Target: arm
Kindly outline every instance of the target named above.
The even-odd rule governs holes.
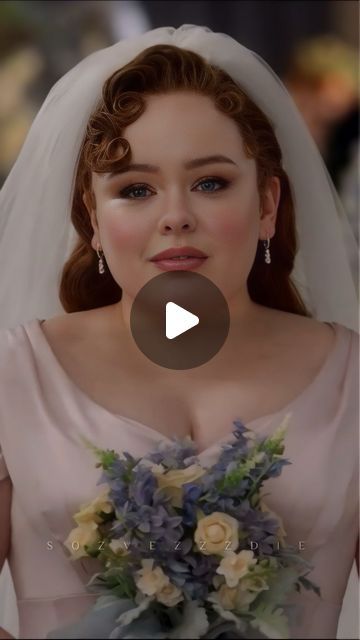
[[[9,551],[10,541],[10,525],[11,521],[10,512],[11,510],[12,484],[9,476],[0,481],[0,521],[1,525],[0,530],[0,573]],[[0,626],[0,640],[15,638]]]

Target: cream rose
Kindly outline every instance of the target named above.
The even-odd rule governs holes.
[[[169,607],[176,606],[179,602],[183,600],[183,596],[181,590],[170,582],[166,585],[156,594],[156,599],[161,603]]]
[[[240,590],[255,592],[257,593],[261,591],[268,590],[269,588],[264,578],[258,575],[250,573],[242,579],[241,579],[238,586]]]
[[[224,583],[219,589],[216,594],[216,598],[220,604],[224,609],[231,610],[235,609],[236,605],[236,598],[237,588],[230,588]]]
[[[113,539],[109,544],[110,549],[116,554],[120,556],[128,555],[130,553],[129,548],[130,550],[130,544],[128,540],[127,540],[123,537],[122,537],[118,539]]]
[[[106,513],[111,513],[113,507],[110,501],[108,500],[109,486],[107,486],[103,489],[102,493],[89,503],[85,503],[81,505],[80,511],[74,515],[74,519],[79,526],[80,524],[93,521],[100,524],[102,520],[97,514],[102,511]]]
[[[215,512],[200,519],[194,535],[194,539],[200,551],[205,555],[218,554],[223,556],[231,550],[236,549],[239,543],[238,530],[239,526],[237,520],[227,514],[220,512]]]
[[[224,584],[223,584],[216,593],[212,596],[210,600],[212,601],[215,599],[219,603],[222,608],[226,610],[241,611],[247,610],[251,602],[257,597],[257,593],[242,591],[237,587],[231,588]]]
[[[157,479],[158,487],[165,490],[167,494],[171,499],[172,506],[180,508],[182,505],[182,488],[184,484],[195,481],[203,476],[207,471],[199,465],[194,464],[183,469],[166,471],[166,473],[158,473],[155,469],[154,472]]]
[[[216,571],[217,574],[224,576],[228,587],[232,588],[238,586],[239,580],[249,572],[249,567],[256,564],[257,560],[254,556],[253,551],[243,550],[238,553],[232,551],[228,552],[224,558],[221,561]]]
[[[74,559],[78,559],[84,556],[88,556],[85,550],[85,545],[90,546],[96,543],[100,537],[97,525],[95,522],[85,522],[71,531],[64,544],[70,552]]]
[[[150,596],[156,595],[158,593],[166,586],[170,583],[168,576],[166,576],[160,567],[153,568],[153,559],[144,559],[142,562],[142,569],[138,570],[135,575],[135,582],[139,590],[144,594]]]
[[[236,611],[246,611],[249,607],[249,605],[253,602],[259,593],[255,592],[244,591],[238,588],[235,588],[236,593],[235,608]]]

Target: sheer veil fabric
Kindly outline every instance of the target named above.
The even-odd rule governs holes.
[[[319,153],[291,98],[277,76],[260,57],[224,33],[215,33],[203,26],[184,25],[180,28],[162,27],[120,42],[94,53],[83,60],[56,83],[49,93],[33,123],[19,155],[0,193],[0,328],[11,328],[37,318],[47,318],[64,311],[57,296],[62,268],[76,240],[76,233],[71,224],[70,215],[76,162],[88,119],[100,97],[103,83],[116,70],[130,61],[145,48],[160,43],[171,44],[194,51],[229,73],[270,118],[283,153],[285,169],[289,177],[295,201],[299,248],[293,278],[310,310],[318,320],[338,323],[358,331],[357,258],[357,245]],[[0,584],[0,603],[7,603],[8,572],[0,577],[7,581]],[[0,605],[0,626],[4,618]]]
[[[293,279],[314,316],[321,321],[338,322],[352,329],[358,330],[357,271],[357,250],[355,240],[319,153],[291,98],[277,76],[262,59],[226,34],[213,32],[205,26],[184,25],[179,28],[161,27],[122,41],[88,56],[61,78],[50,91],[34,121],[19,155],[0,193],[0,327],[12,327],[36,317],[46,318],[64,311],[58,298],[58,288],[62,267],[75,241],[75,232],[70,222],[70,213],[76,162],[87,121],[100,96],[103,83],[114,71],[127,63],[142,50],[155,44],[166,43],[193,50],[229,73],[270,118],[283,152],[284,167],[289,176],[295,201],[299,249],[293,274]]]

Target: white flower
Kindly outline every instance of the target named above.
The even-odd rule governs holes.
[[[220,588],[209,596],[208,600],[214,603],[223,610],[229,611],[242,612],[247,611],[251,602],[256,598],[258,594],[248,591],[242,591],[238,586],[233,588],[228,587],[226,584],[222,584]]]
[[[113,539],[109,544],[110,549],[116,554],[120,556],[128,555],[130,553],[129,549],[130,545],[129,541],[124,538],[126,537],[122,537],[118,539]]]
[[[106,485],[99,496],[95,497],[95,499],[89,503],[85,503],[81,505],[80,510],[73,516],[76,523],[80,525],[84,523],[93,521],[97,523],[101,523],[102,521],[101,517],[96,514],[102,512],[107,513],[111,513],[113,509],[112,503],[108,500],[108,496],[110,488],[108,485]]]
[[[226,584],[222,584],[217,593],[217,599],[220,604],[224,609],[229,610],[235,609],[236,605],[236,597],[237,589],[228,587]]]
[[[257,564],[257,560],[254,556],[253,551],[247,550],[243,550],[238,553],[230,550],[221,561],[219,566],[216,571],[217,574],[224,576],[228,587],[236,587],[240,579],[248,573],[250,566]]]
[[[249,610],[249,605],[253,602],[259,593],[249,591],[241,590],[238,585],[236,588],[236,604],[235,608],[237,612],[241,612]]]
[[[169,583],[162,588],[156,595],[156,599],[163,604],[169,607],[176,606],[179,602],[183,600],[183,596],[181,590],[173,584],[169,582]]]
[[[78,559],[82,557],[87,556],[87,552],[85,550],[85,545],[90,546],[96,543],[100,538],[97,524],[92,521],[85,522],[71,531],[64,543],[64,545],[70,552],[74,559]]]
[[[150,460],[145,459],[141,459],[138,463],[134,468],[135,470],[138,466],[142,466],[149,469],[154,475],[159,475],[163,474],[166,470],[166,468],[161,464],[157,464],[153,462]]]
[[[201,553],[205,555],[217,554],[224,555],[229,552],[227,548],[236,549],[239,543],[238,531],[239,525],[237,520],[225,513],[219,512],[213,512],[212,514],[203,517],[198,520],[197,528],[194,535],[194,539]]]
[[[171,498],[171,504],[175,507],[181,508],[183,503],[183,485],[190,482],[194,482],[203,476],[207,471],[198,464],[193,464],[183,469],[178,469],[170,470],[165,473],[155,473],[157,479],[158,487],[164,490],[167,495]]]
[[[160,567],[153,568],[154,559],[143,559],[141,562],[143,568],[137,571],[135,575],[135,582],[139,590],[144,594],[148,596],[153,596],[159,592],[170,583],[168,576],[166,576]]]
[[[150,468],[153,474],[158,475],[162,475],[166,470],[166,468],[161,464],[152,464]]]

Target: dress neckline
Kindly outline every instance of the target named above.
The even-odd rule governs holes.
[[[102,414],[113,420],[128,423],[132,425],[145,435],[150,436],[159,442],[163,440],[172,443],[174,438],[164,434],[151,426],[126,416],[113,413],[95,401],[80,388],[65,370],[56,356],[41,327],[43,320],[36,318],[23,326],[29,337],[34,339],[34,344],[40,346],[45,350],[50,363],[55,369],[65,385],[72,390],[73,395],[79,396],[85,404]],[[318,372],[306,387],[293,399],[278,411],[263,415],[245,423],[246,427],[250,429],[255,425],[259,428],[262,423],[267,424],[269,420],[274,421],[294,411],[296,405],[304,399],[319,383],[331,368],[333,361],[336,357],[346,328],[335,322],[323,322],[333,328],[335,335],[334,343]],[[235,437],[232,431],[196,455],[201,455],[224,443],[228,443]]]

